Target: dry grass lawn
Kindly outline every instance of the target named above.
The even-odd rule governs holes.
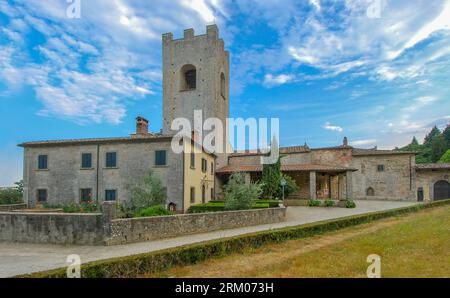
[[[446,206],[427,210],[400,217],[392,218],[354,227],[347,228],[339,231],[305,239],[293,240],[278,244],[267,245],[260,248],[209,260],[192,266],[176,267],[156,275],[151,275],[147,277],[366,277],[366,271],[369,264],[366,261],[368,254],[378,254],[381,258],[381,271],[382,277],[450,277],[450,206]]]

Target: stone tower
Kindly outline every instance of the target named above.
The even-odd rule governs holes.
[[[170,134],[176,133],[170,129],[172,121],[177,118],[184,117],[190,120],[193,129],[194,110],[202,110],[203,121],[208,118],[215,117],[221,120],[226,131],[225,122],[229,114],[229,54],[224,48],[224,41],[220,39],[217,25],[209,25],[206,30],[206,34],[195,36],[193,28],[185,30],[183,39],[173,39],[173,33],[167,33],[162,36],[163,46],[163,134]],[[224,137],[224,141],[228,138]]]

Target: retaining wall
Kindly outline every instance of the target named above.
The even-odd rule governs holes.
[[[0,241],[32,243],[72,244],[85,245],[99,245],[103,243],[104,227],[102,214],[72,214],[50,213],[31,213],[9,212],[0,212]]]
[[[4,205],[0,205],[0,212],[8,212],[14,210],[24,209],[27,208],[27,204],[23,203],[25,204],[18,204]]]
[[[152,240],[214,231],[228,229],[281,222],[285,220],[286,212],[286,207],[278,207],[280,208],[258,209],[253,210],[233,211],[193,214],[187,214],[171,216],[125,219],[111,220],[110,231],[105,240],[106,245],[112,245]]]
[[[45,243],[71,245],[111,245],[160,239],[198,233],[256,225],[275,223],[285,220],[286,207],[263,209],[194,214],[126,219],[115,219],[116,209],[115,203],[105,202],[103,206],[103,213],[87,214],[43,213],[15,212],[0,212],[0,241],[32,243]]]

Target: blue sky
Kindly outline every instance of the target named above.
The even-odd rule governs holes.
[[[182,0],[178,1],[81,0],[81,19],[68,18],[66,12],[68,4],[66,0],[39,0],[14,1],[0,0],[0,185],[9,185],[22,176],[22,150],[15,145],[23,141],[70,138],[124,136],[134,131],[134,117],[140,115],[149,118],[152,131],[160,131],[162,118],[161,69],[161,34],[172,31],[175,37],[181,37],[184,29],[193,27],[198,35],[204,33],[206,24],[217,23],[231,55],[231,88],[230,111],[232,117],[280,117],[280,144],[286,146],[307,143],[313,147],[338,145],[346,135],[353,146],[388,148],[406,145],[415,134],[420,140],[433,125],[443,126],[450,122],[450,1],[366,0],[328,1],[321,0],[271,1]]]

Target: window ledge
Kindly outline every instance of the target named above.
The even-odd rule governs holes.
[[[193,89],[182,89],[178,91],[180,92],[186,92],[198,90],[195,88]]]
[[[49,169],[36,169],[36,171],[43,172],[49,171]]]
[[[196,168],[192,166],[190,166],[190,169],[195,170]]]
[[[92,170],[96,169],[93,167],[89,167],[91,168],[80,168],[80,170]]]
[[[108,170],[119,169],[119,167],[105,167],[102,169]]]
[[[152,167],[157,168],[167,168],[170,166],[166,165],[155,165]]]

